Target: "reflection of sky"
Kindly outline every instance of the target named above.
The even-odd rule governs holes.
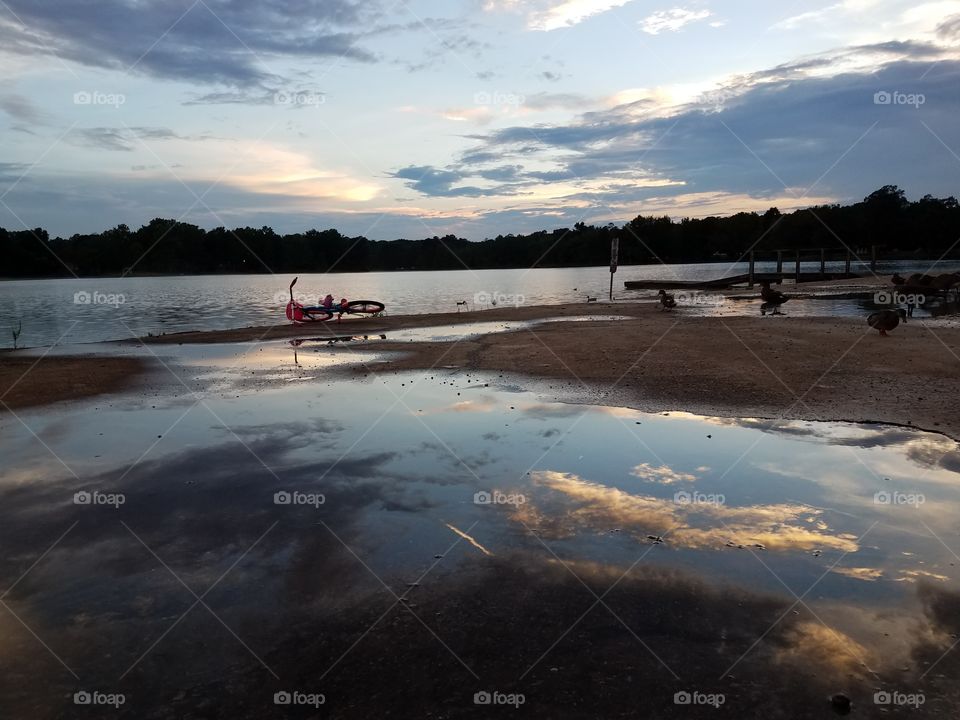
[[[342,653],[388,605],[378,575],[398,593],[421,581],[410,601],[432,614],[469,606],[476,596],[526,613],[531,597],[582,591],[558,559],[602,590],[642,556],[623,587],[623,603],[656,590],[683,604],[716,602],[719,615],[731,591],[757,616],[730,623],[730,663],[794,601],[785,588],[800,594],[820,579],[807,604],[830,626],[829,630],[802,607],[776,632],[775,655],[759,655],[789,668],[808,662],[846,672],[857,654],[883,665],[887,652],[941,653],[957,584],[953,556],[932,533],[951,545],[957,506],[955,444],[939,436],[879,426],[729,420],[545,402],[531,393],[499,390],[494,377],[446,369],[336,382],[277,384],[255,391],[237,385],[191,408],[191,397],[103,399],[21,414],[39,438],[80,477],[76,480],[20,423],[4,418],[0,448],[5,460],[0,496],[5,512],[0,538],[7,550],[2,571],[6,588],[74,521],[79,522],[10,595],[9,602],[77,664],[89,663],[107,678],[117,676],[192,600],[121,523],[201,592],[239,561],[210,599],[259,649],[282,646],[293,626],[310,633],[323,626]],[[42,678],[45,651],[4,619],[0,629]],[[123,492],[128,499],[120,509],[74,506],[70,498],[79,489]],[[922,493],[927,501],[918,507],[874,504],[874,493],[885,488]],[[201,647],[185,657],[185,635],[178,632],[162,644],[189,668],[212,660]],[[276,506],[272,495],[280,490],[325,494],[322,506]],[[857,614],[878,619],[898,613],[924,631],[911,637],[907,622],[881,621],[888,639],[870,637]],[[657,631],[679,654],[690,651],[687,634],[667,617]],[[524,495],[521,505],[476,505],[473,494],[481,490]],[[529,642],[543,652],[554,639],[532,627]],[[716,504],[676,502],[678,493],[723,499]],[[244,650],[222,641],[209,649],[215,658]],[[273,351],[264,351],[248,369],[269,371]],[[211,630],[187,624],[186,630],[209,643]],[[486,584],[493,583],[504,597],[487,597]],[[14,656],[0,652],[0,671]],[[207,356],[189,361],[216,368]],[[158,671],[163,654],[144,667]]]

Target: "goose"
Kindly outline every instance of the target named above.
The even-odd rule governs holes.
[[[761,281],[761,297],[765,302],[772,303],[777,305],[785,303],[789,298],[783,293],[777,290],[771,289],[769,281]]]
[[[673,309],[676,305],[675,297],[671,294],[667,294],[662,288],[658,293],[660,308],[661,310],[666,309]]]
[[[771,289],[769,281],[761,281],[761,299],[764,301],[761,307],[762,315],[768,309],[772,309],[774,314],[779,314],[779,307],[789,300],[788,296],[777,290]]]
[[[901,321],[906,324],[907,312],[903,309],[898,309],[894,310],[884,310],[870,314],[867,319],[868,326],[879,330],[881,336],[887,336],[887,332],[897,327]]]

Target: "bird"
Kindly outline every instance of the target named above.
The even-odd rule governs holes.
[[[779,314],[779,307],[789,300],[788,296],[777,290],[771,289],[769,281],[761,281],[761,297],[764,302],[761,308],[764,315],[766,309],[773,308],[773,314]]]
[[[588,303],[595,302],[596,302],[598,298],[596,297],[592,297],[588,295],[587,300]]]
[[[906,324],[907,312],[901,308],[894,310],[884,310],[870,314],[867,319],[868,326],[878,330],[881,336],[887,336],[887,332],[897,327],[901,321]]]
[[[666,309],[673,309],[676,305],[675,297],[671,294],[667,294],[662,288],[658,293],[660,308],[661,310]]]
[[[902,277],[899,273],[895,273],[891,279],[893,284],[897,286],[901,286],[906,284],[906,279]]]

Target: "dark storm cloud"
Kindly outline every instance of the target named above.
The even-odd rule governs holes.
[[[136,71],[164,78],[241,86],[274,83],[279,79],[270,64],[277,55],[307,58],[341,57],[370,62],[375,57],[357,44],[364,26],[376,18],[378,3],[347,0],[162,0],[137,4],[121,0],[8,0],[7,5],[21,22],[0,23],[0,41],[7,51],[23,55],[55,55],[87,66]]]

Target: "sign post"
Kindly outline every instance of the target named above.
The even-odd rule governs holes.
[[[619,237],[614,237],[611,242],[610,278],[609,300],[612,301],[613,283],[614,274],[617,269],[618,261]]]

